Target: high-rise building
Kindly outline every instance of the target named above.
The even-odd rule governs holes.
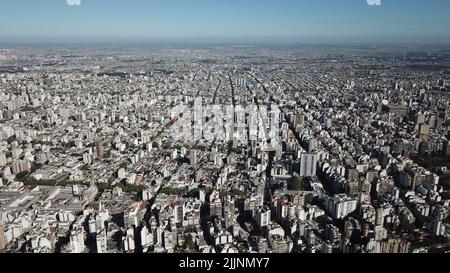
[[[103,158],[104,154],[104,150],[102,141],[99,139],[97,139],[95,143],[96,147],[96,154],[98,158]]]
[[[4,152],[0,152],[0,167],[2,167],[6,165],[7,161],[6,156]]]
[[[131,227],[129,230],[128,228],[126,235],[122,238],[123,248],[125,252],[133,252],[135,249],[135,244],[134,231]]]
[[[279,198],[276,204],[276,216],[278,220],[281,220],[287,217],[288,215],[290,205],[287,197],[283,197]]]
[[[400,239],[390,239],[386,241],[382,241],[380,244],[380,252],[383,253],[394,253],[392,254],[400,253],[404,254],[409,252],[409,249],[411,244],[408,242],[403,241]]]
[[[329,242],[322,242],[321,247],[321,253],[329,254],[333,253],[333,247],[331,243],[331,242],[327,241]]]
[[[84,153],[83,156],[83,163],[87,164],[91,164],[92,162],[92,158],[90,154],[88,153]]]
[[[312,154],[311,153],[316,149],[316,139],[314,138],[310,138],[308,142],[308,153]]]
[[[72,253],[83,253],[85,248],[84,239],[84,232],[83,228],[77,228],[72,231],[70,237],[70,245]]]
[[[336,219],[341,219],[345,217],[352,212],[356,210],[357,206],[357,200],[353,198],[348,197],[346,194],[339,194],[331,197],[327,199],[325,204],[326,210],[329,214],[331,216]]]
[[[316,241],[316,237],[314,233],[313,229],[307,229],[305,235],[306,242],[308,246],[312,246],[314,245]]]
[[[380,208],[376,210],[375,225],[378,226],[382,226],[384,223],[384,213],[382,209]]]
[[[97,232],[96,241],[97,249],[97,253],[106,253],[107,251],[107,235],[105,230],[102,230]]]
[[[5,229],[3,225],[4,224],[0,224],[0,250],[4,250],[6,247],[5,233]]]
[[[384,106],[384,110],[389,113],[393,114],[396,116],[400,117],[404,117],[408,115],[409,111],[409,107],[404,105],[393,104],[389,104]]]
[[[265,206],[258,209],[256,215],[256,219],[257,223],[260,228],[265,227],[269,225],[271,220],[271,211],[269,207]]]
[[[421,125],[420,126],[420,130],[419,128],[420,132],[420,140],[425,141],[427,141],[429,139],[429,135],[430,127],[431,126],[423,124]]]
[[[353,180],[348,182],[345,185],[345,192],[350,196],[352,196],[358,193],[359,191],[359,183]]]
[[[297,124],[301,126],[304,126],[305,122],[305,116],[304,114],[300,114],[299,116],[298,114],[297,120]]]
[[[316,175],[317,161],[317,156],[318,155],[314,154],[301,153],[299,156],[300,162],[299,161],[300,166],[299,175],[302,177],[311,177]]]
[[[44,164],[48,159],[47,158],[47,154],[42,152],[38,152],[40,153],[37,153],[35,157],[36,161],[36,163],[40,164]]]
[[[355,168],[350,168],[346,170],[346,178],[350,181],[359,181],[359,177],[360,175],[359,171]]]
[[[183,221],[184,215],[184,203],[180,202],[181,203],[175,204],[173,211],[174,217],[174,221],[177,223],[181,223]]]
[[[19,173],[27,171],[31,169],[31,163],[25,160],[21,160],[19,161],[14,161],[11,166],[11,167],[13,174],[19,174]]]
[[[427,117],[423,114],[419,113],[420,114],[417,114],[416,120],[416,124],[421,125],[425,123],[425,118]]]
[[[443,236],[445,233],[445,227],[442,222],[438,219],[434,219],[431,224],[431,231],[432,231],[434,235],[439,236]]]
[[[445,144],[443,148],[444,156],[450,156],[450,144],[447,140],[447,143],[445,143],[446,145]]]
[[[154,240],[152,232],[150,232],[150,230],[148,227],[144,226],[141,231],[141,244],[144,249],[144,250],[154,243]]]
[[[191,150],[190,153],[189,157],[190,161],[191,166],[192,165],[196,165],[197,163],[197,151],[195,150]]]
[[[12,120],[13,117],[12,112],[13,111],[7,110],[5,111],[3,111],[3,119],[6,120]]]

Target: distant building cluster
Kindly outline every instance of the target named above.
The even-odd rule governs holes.
[[[12,47],[0,50],[0,222],[0,252],[51,253],[377,253],[444,252],[450,250],[450,65],[450,53],[437,49],[420,51],[405,57],[400,49],[310,48],[208,48],[166,49],[135,48],[131,49],[85,47],[28,49]]]

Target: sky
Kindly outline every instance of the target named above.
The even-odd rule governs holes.
[[[113,41],[177,40],[244,41],[280,41],[311,42],[315,41],[332,42],[412,42],[450,43],[450,1],[444,0],[0,0],[0,41],[6,42],[29,41]]]

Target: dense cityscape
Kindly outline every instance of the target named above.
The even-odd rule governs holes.
[[[167,46],[76,45],[18,46],[0,46],[0,252],[43,253],[441,253],[450,251],[450,50],[438,47],[349,47],[205,45]]]

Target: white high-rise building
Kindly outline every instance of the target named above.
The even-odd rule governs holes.
[[[89,220],[88,223],[89,233],[92,234],[96,234],[97,232],[97,223],[95,217],[96,216],[92,216]]]
[[[356,210],[357,206],[357,200],[353,198],[348,197],[346,194],[339,194],[334,196],[327,199],[325,204],[326,208],[326,210],[329,214],[331,216],[336,219],[341,219],[345,217],[352,212]]]
[[[4,152],[0,152],[0,167],[2,167],[6,165],[7,161],[6,156]]]
[[[98,232],[96,237],[97,253],[106,253],[107,251],[107,235],[105,230],[102,230]]]
[[[145,225],[141,231],[141,243],[144,250],[145,252],[145,249],[154,244],[154,237],[152,233],[150,231]]]
[[[178,204],[177,203],[174,207],[173,214],[174,212],[174,221],[177,223],[181,223],[183,221],[184,215],[184,204],[182,203]]]
[[[156,245],[160,247],[164,246],[163,245],[164,232],[164,228],[160,227],[153,229],[153,236],[155,244]]]
[[[74,253],[83,253],[85,249],[84,238],[84,232],[83,228],[77,228],[72,231],[70,237],[70,242],[71,252]]]
[[[131,228],[127,230],[126,236],[124,236],[122,240],[123,242],[123,247],[125,252],[133,252],[135,249],[135,245],[134,232],[135,231]]]
[[[149,189],[144,189],[142,192],[142,199],[143,201],[147,201],[151,199],[152,199],[153,195],[152,191]]]
[[[271,209],[266,206],[265,206],[258,209],[256,215],[256,220],[259,227],[265,227],[269,225],[271,221]]]
[[[317,161],[317,156],[316,154],[312,154],[302,153],[299,152],[300,167],[299,174],[302,177],[311,177],[316,175]]]
[[[197,151],[195,150],[191,150],[190,153],[189,157],[190,161],[191,166],[192,165],[196,165],[197,163]]]

